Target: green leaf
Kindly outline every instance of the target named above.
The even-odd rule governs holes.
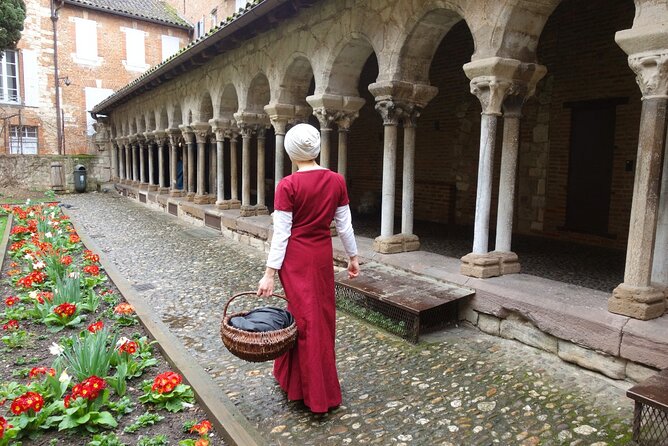
[[[79,424],[84,424],[88,422],[89,421],[91,417],[91,413],[85,413],[85,414],[81,416],[76,418],[75,421]]]
[[[69,429],[73,429],[79,426],[76,422],[73,416],[65,416],[58,426],[58,430],[60,431]]]
[[[166,410],[172,412],[177,412],[182,410],[183,408],[183,403],[179,400],[170,400],[166,402],[165,407]]]
[[[118,423],[110,412],[105,411],[97,414],[93,421],[97,424],[113,428],[117,427]]]

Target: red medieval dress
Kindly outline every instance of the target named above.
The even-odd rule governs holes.
[[[276,189],[274,208],[279,211],[292,212],[292,228],[279,276],[288,300],[288,310],[294,315],[298,330],[296,347],[274,361],[274,375],[280,385],[287,393],[288,400],[302,400],[314,413],[323,413],[340,404],[342,400],[335,359],[335,293],[332,244],[330,232],[330,225],[335,215],[336,208],[349,203],[344,177],[327,169],[316,169],[297,172],[281,180]]]

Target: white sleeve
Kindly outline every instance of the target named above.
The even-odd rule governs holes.
[[[278,270],[280,270],[284,259],[288,241],[291,235],[292,219],[292,212],[276,210],[273,214],[273,233],[271,246],[266,265],[271,268]]]
[[[337,207],[335,215],[335,223],[338,235],[341,240],[347,255],[350,257],[357,255],[357,246],[352,225],[351,213],[348,205]]]

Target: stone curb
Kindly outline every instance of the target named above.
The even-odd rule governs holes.
[[[0,241],[0,275],[4,264],[4,259],[6,255],[8,247],[8,242],[13,221],[13,214],[8,214],[7,218],[7,222],[4,233]]]
[[[249,422],[226,396],[210,376],[187,351],[183,345],[161,320],[155,317],[154,312],[134,290],[129,282],[106,256],[94,240],[82,231],[82,225],[69,213],[63,208],[64,213],[70,218],[82,242],[91,250],[99,254],[101,265],[119,290],[121,294],[134,308],[142,324],[152,338],[156,341],[167,360],[174,368],[180,372],[193,389],[199,402],[210,417],[210,421],[217,427],[226,443],[238,446],[264,446],[268,444],[253,425]]]

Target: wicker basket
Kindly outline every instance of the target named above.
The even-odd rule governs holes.
[[[239,316],[245,316],[249,312],[239,312],[228,315],[227,310],[230,303],[238,297],[246,295],[252,295],[257,296],[257,292],[242,292],[231,297],[226,304],[224,308],[224,312],[220,330],[222,340],[226,348],[234,355],[244,360],[251,362],[260,362],[269,361],[277,358],[285,353],[294,346],[297,336],[297,328],[294,321],[289,327],[283,329],[265,332],[251,332],[238,329],[229,324],[231,318]],[[273,294],[272,296],[287,300],[284,296]]]

